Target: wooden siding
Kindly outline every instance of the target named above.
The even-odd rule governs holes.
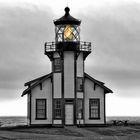
[[[62,124],[62,120],[53,120],[53,124]]]
[[[83,92],[77,92],[77,98],[85,98],[83,96]]]
[[[74,98],[75,94],[75,81],[74,76],[75,78],[74,73],[75,72],[74,68],[75,70],[74,65],[74,52],[66,52],[68,51],[64,52],[64,98]]]
[[[61,75],[61,73],[53,73],[53,90],[54,94],[53,92],[53,98],[61,98],[62,96],[62,84],[61,86],[62,83],[61,78],[62,80]]]
[[[84,73],[84,66],[83,53],[81,52],[78,57],[77,60],[77,77],[83,77]]]
[[[49,79],[46,79],[42,84],[42,90],[40,90],[40,86],[39,85],[34,88],[33,88],[31,92],[32,92],[31,105],[31,124],[52,124],[52,85],[50,77]],[[44,120],[38,120],[34,119],[36,118],[36,99],[42,99],[42,98],[47,100],[46,109],[47,107],[47,112],[46,117],[48,117]]]
[[[90,80],[86,78],[85,81],[85,102],[84,106],[85,114],[84,113],[85,117],[85,124],[104,124],[104,89],[100,87],[97,85],[96,86],[95,91],[94,88],[94,83]],[[93,99],[95,98],[99,98],[100,100],[100,119],[89,119],[89,99]]]
[[[27,94],[27,124],[30,125],[30,114],[31,116],[30,111],[31,113],[30,106],[30,102],[31,104],[30,99],[31,94]]]

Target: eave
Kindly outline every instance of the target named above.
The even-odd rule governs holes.
[[[30,93],[31,89],[32,89],[41,83],[45,80],[52,77],[52,73],[48,74],[43,76],[30,81],[24,84],[26,86],[28,86],[28,88],[24,90],[21,96],[23,97],[25,95]],[[32,86],[31,83],[34,83]],[[30,85],[31,85],[31,86],[30,87]]]
[[[105,90],[105,93],[112,93],[114,92],[103,84],[106,84],[100,81],[95,79],[86,73],[84,73],[85,77],[86,77],[101,87]]]

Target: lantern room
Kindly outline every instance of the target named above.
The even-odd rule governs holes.
[[[76,19],[69,14],[70,9],[67,6],[65,9],[65,15],[59,19],[58,19],[54,21],[55,27],[55,36],[56,34],[55,39],[56,43],[61,42],[76,42],[80,41],[80,26],[79,28],[81,21],[77,19]]]
[[[53,60],[53,56],[54,52],[58,52],[62,57],[63,52],[66,51],[74,51],[76,55],[77,58],[80,52],[83,52],[84,60],[91,52],[91,42],[80,41],[80,27],[81,21],[71,16],[69,12],[70,12],[70,8],[68,7],[67,7],[63,10],[65,10],[65,15],[60,18],[56,20],[54,20],[55,30],[55,41],[53,42],[45,42],[45,55],[46,55],[50,58],[51,62]]]

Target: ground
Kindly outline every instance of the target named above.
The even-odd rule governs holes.
[[[69,126],[62,128],[49,128],[41,127],[37,128],[21,127],[14,127],[0,128],[0,140],[21,140],[19,139],[26,140],[68,140],[140,140],[140,125],[136,125],[134,126],[116,126],[98,127],[89,127],[79,128],[75,126]]]

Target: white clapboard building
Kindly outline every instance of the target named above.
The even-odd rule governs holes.
[[[97,125],[101,125],[106,124],[105,101],[106,93],[112,93],[112,91],[104,85],[104,83],[95,79],[86,73],[85,72],[85,60],[91,52],[91,42],[80,42],[80,25],[81,21],[77,19],[72,17],[69,13],[70,10],[67,6],[65,9],[65,15],[58,20],[54,20],[55,30],[55,42],[45,42],[45,55],[47,55],[51,62],[52,66],[52,72],[48,74],[25,83],[25,86],[28,86],[26,90],[23,91],[22,96],[27,94],[28,110],[28,121],[29,125],[44,125],[53,126],[76,125],[91,126]]]

